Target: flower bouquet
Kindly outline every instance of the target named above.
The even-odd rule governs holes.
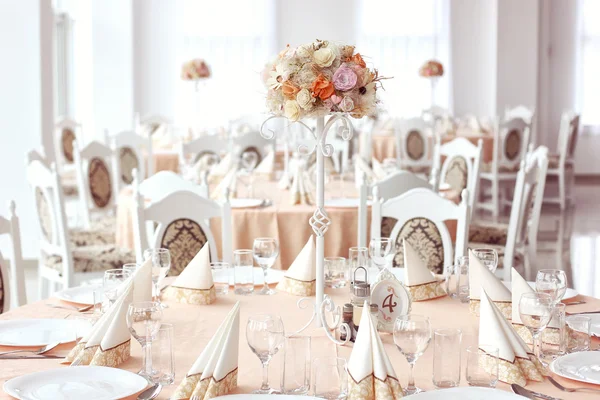
[[[337,112],[347,113],[356,119],[373,114],[377,105],[376,91],[381,80],[376,70],[368,68],[360,53],[355,53],[355,46],[343,45],[320,40],[293,48],[288,45],[275,60],[268,64],[263,72],[263,80],[268,89],[267,98],[267,109],[276,116],[284,116],[293,122],[308,117],[320,117]]]
[[[443,76],[444,72],[443,65],[439,62],[435,60],[429,60],[422,65],[419,70],[419,75],[422,77],[430,78]]]
[[[202,59],[194,59],[184,63],[182,66],[181,77],[182,80],[198,81],[199,80],[209,78],[211,74],[210,70],[206,62]]]

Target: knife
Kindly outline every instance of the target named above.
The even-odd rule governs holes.
[[[6,356],[0,356],[0,360],[16,360],[37,359],[61,359],[65,356],[47,355],[25,356],[14,355],[8,355]]]
[[[512,389],[514,393],[518,394],[518,395],[526,397],[530,399],[534,399],[539,398],[545,400],[562,400],[559,398],[555,397],[536,392],[531,391],[517,384],[511,384],[511,389]]]

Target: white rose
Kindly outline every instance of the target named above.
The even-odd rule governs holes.
[[[289,100],[285,102],[284,107],[284,113],[286,117],[287,118],[292,121],[298,121],[300,117],[301,110],[298,104],[295,100]]]
[[[349,112],[353,110],[354,108],[354,103],[352,98],[347,96],[345,96],[340,103],[339,106],[340,109],[345,112]]]
[[[296,100],[300,107],[304,108],[302,109],[308,110],[312,107],[313,103],[313,99],[308,89],[302,89],[296,96]]]
[[[312,46],[310,45],[300,45],[296,50],[296,54],[301,57],[305,58],[309,58],[311,56],[312,52]]]
[[[332,50],[328,48],[321,48],[313,53],[313,58],[315,63],[321,67],[327,67],[331,66],[336,57]]]

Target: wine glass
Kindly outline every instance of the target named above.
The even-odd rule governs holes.
[[[561,301],[565,294],[567,289],[567,278],[564,271],[556,269],[545,269],[538,271],[536,277],[536,291],[539,293],[546,293],[551,297],[552,303],[554,306]]]
[[[268,364],[271,359],[283,346],[285,336],[283,323],[280,317],[272,314],[258,314],[249,317],[246,328],[246,336],[249,347],[259,358],[263,367],[263,378],[261,388],[252,392],[255,394],[274,394],[278,392],[270,387],[268,381]]]
[[[170,269],[171,263],[171,259],[169,250],[164,248],[149,248],[144,251],[143,256],[144,260],[152,259],[152,269],[153,295],[156,302],[163,308],[167,308],[167,305],[161,303],[159,286],[162,281],[167,275]]]
[[[498,255],[496,250],[491,248],[478,248],[472,250],[474,255],[494,274],[496,270],[498,265]]]
[[[253,197],[253,179],[252,172],[256,167],[258,163],[258,154],[254,151],[244,151],[241,156],[241,163],[243,168],[248,176],[249,182],[247,187],[248,193],[248,197]]]
[[[253,257],[257,264],[262,268],[264,276],[264,284],[262,289],[256,294],[265,295],[272,295],[276,293],[273,289],[269,288],[267,281],[267,272],[275,262],[279,254],[279,247],[276,239],[267,237],[263,238],[258,238],[253,241]]]
[[[130,273],[128,270],[118,269],[112,269],[104,271],[103,284],[104,296],[106,297],[109,303],[109,307],[115,302],[118,296],[119,292],[119,287],[130,277]]]
[[[369,254],[373,263],[381,270],[386,267],[392,263],[396,253],[394,242],[389,238],[371,238],[369,246]]]
[[[541,333],[547,326],[550,321],[552,313],[552,299],[550,295],[543,293],[532,292],[530,293],[524,293],[521,297],[519,303],[519,314],[523,323],[531,332],[533,339],[534,354],[539,360],[541,353]]]
[[[162,313],[162,308],[158,302],[134,302],[129,305],[126,317],[127,325],[132,336],[139,342],[142,347],[143,353],[143,365],[138,374],[151,381],[153,376],[152,361],[152,350],[151,345],[159,330],[161,325]]]
[[[428,346],[432,336],[429,318],[421,315],[410,314],[412,315],[404,315],[397,318],[394,324],[393,332],[394,342],[399,350],[406,358],[410,366],[409,380],[407,386],[404,390],[405,396],[422,392],[423,390],[416,387],[414,383],[414,366],[418,358],[424,353]]]

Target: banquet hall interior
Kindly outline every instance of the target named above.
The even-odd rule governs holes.
[[[21,318],[80,318],[91,310],[105,316],[120,300],[127,277],[134,285],[147,260],[152,259],[152,287],[165,321],[169,313],[184,315],[182,303],[203,304],[197,321],[181,329],[183,315],[172,318],[173,330],[199,336],[198,347],[182,339],[194,354],[177,360],[176,380],[162,392],[186,398],[179,384],[222,320],[222,334],[236,324],[250,337],[249,309],[282,315],[287,333],[301,328],[312,307],[295,302],[304,296],[314,303],[313,325],[320,326],[321,302],[335,300],[340,320],[346,303],[354,304],[360,282],[368,286],[373,304],[378,280],[389,279],[399,283],[410,310],[429,315],[437,329],[451,318],[440,310],[424,309],[438,300],[464,310],[466,321],[447,323],[476,338],[479,320],[467,311],[484,314],[485,306],[504,313],[502,295],[484,285],[474,287],[475,263],[483,265],[512,292],[514,325],[516,278],[538,288],[545,270],[553,270],[567,281],[566,313],[600,309],[600,281],[600,83],[600,0],[0,0],[0,177],[0,354],[3,348],[1,323]],[[382,340],[404,387],[408,365],[394,346],[396,331]],[[3,382],[26,373],[59,366],[46,361],[34,369],[22,359],[0,373]],[[445,299],[420,302],[418,287],[436,281]],[[259,363],[252,355],[252,380],[239,373],[242,393],[260,384]],[[570,394],[537,381],[535,390],[570,399]],[[416,373],[417,385],[433,391],[430,377],[430,368]],[[125,368],[137,373],[141,357],[136,341],[131,339],[137,361]],[[347,349],[347,374],[354,374],[353,357]],[[288,331],[289,314],[303,312]],[[329,331],[340,341],[351,334],[338,330]],[[169,260],[166,267],[158,261],[164,248]],[[434,358],[432,344],[423,358]],[[271,386],[277,386],[280,376],[271,376]],[[201,299],[186,296],[197,289]],[[207,266],[209,278],[197,271]]]

